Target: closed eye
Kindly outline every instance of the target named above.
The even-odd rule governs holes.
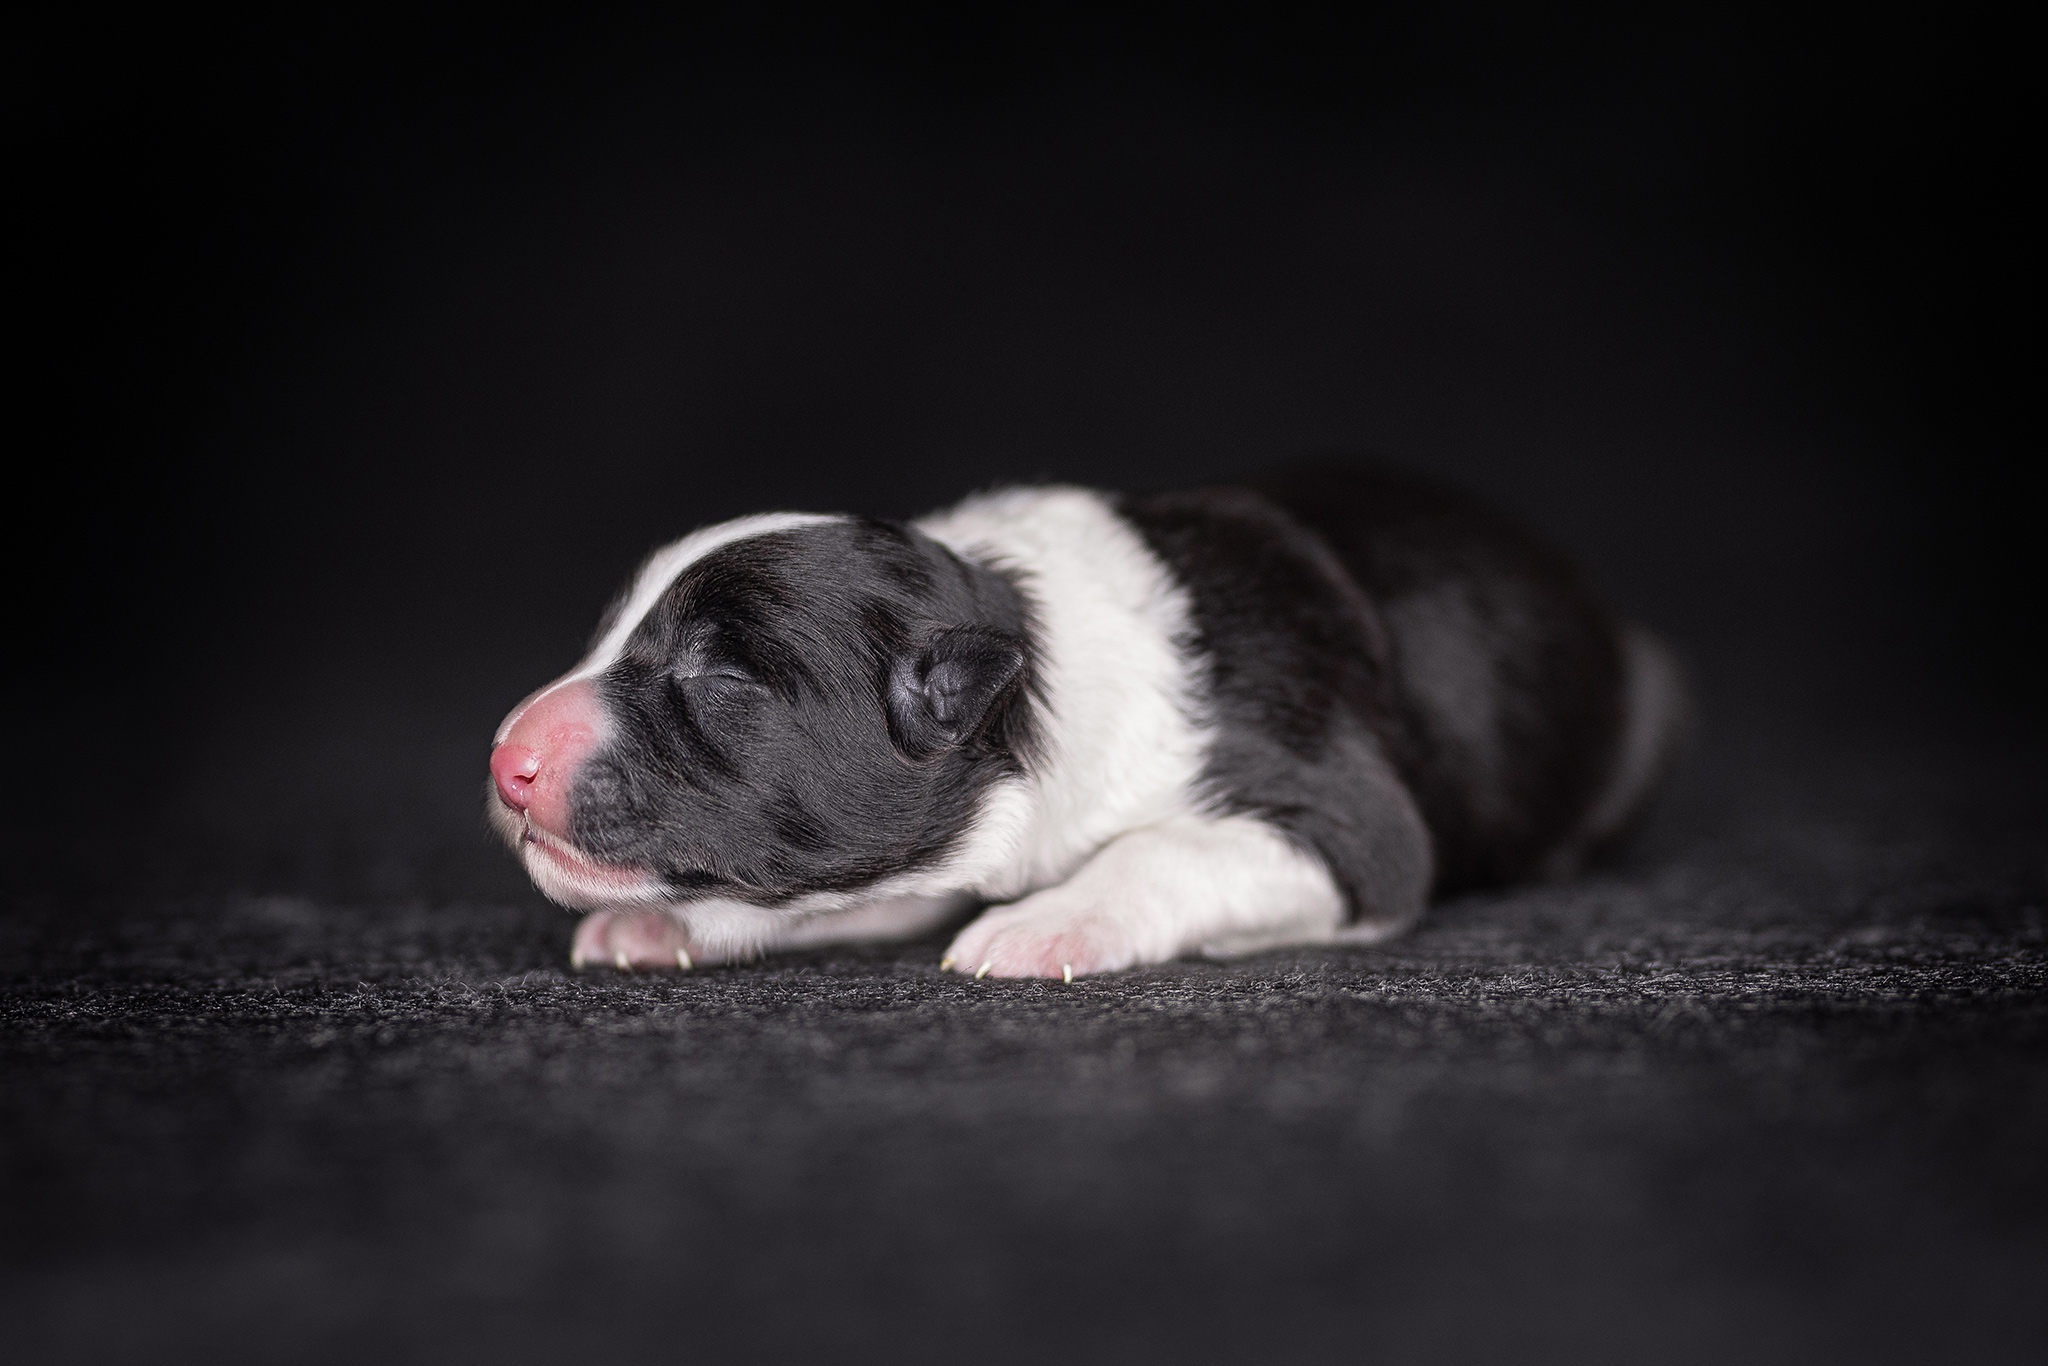
[[[768,693],[769,689],[745,674],[716,671],[675,676],[673,681],[677,691],[688,706],[705,708],[714,712],[744,706],[757,696]]]
[[[671,685],[673,712],[686,746],[692,748],[728,779],[739,777],[738,762],[756,732],[759,705],[769,690],[745,675],[712,671],[672,677]]]

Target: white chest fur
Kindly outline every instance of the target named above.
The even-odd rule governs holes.
[[[992,900],[1005,900],[1062,881],[1103,844],[1121,833],[1195,810],[1207,741],[1205,682],[1189,648],[1191,621],[1188,595],[1135,531],[1100,494],[1074,487],[1012,489],[975,497],[917,523],[918,528],[960,555],[1019,573],[1038,627],[1043,750],[1030,774],[991,790],[979,821],[947,868],[957,886]]]

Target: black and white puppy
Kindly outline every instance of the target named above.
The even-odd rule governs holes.
[[[574,938],[575,964],[687,967],[803,944],[918,935],[980,904],[943,963],[973,975],[1070,977],[1197,953],[1230,955],[1282,945],[1380,940],[1413,924],[1435,894],[1570,871],[1639,812],[1672,753],[1686,708],[1680,674],[1652,638],[1611,618],[1564,556],[1465,496],[1388,472],[1306,467],[1243,486],[1128,498],[1067,486],[995,491],[909,524],[843,516],[772,513],[701,529],[653,554],[606,616],[584,662],[508,715],[491,754],[492,818],[546,896],[587,913]]]

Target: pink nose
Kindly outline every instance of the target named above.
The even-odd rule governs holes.
[[[517,707],[501,728],[489,765],[498,796],[510,809],[524,813],[529,823],[546,833],[566,838],[569,826],[569,795],[578,766],[609,730],[599,697],[587,682],[579,680],[550,686]]]
[[[508,743],[497,746],[491,754],[490,768],[500,799],[516,810],[526,811],[532,800],[534,781],[541,769],[541,759],[538,753],[523,746]]]

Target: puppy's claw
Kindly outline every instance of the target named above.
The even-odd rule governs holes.
[[[1062,973],[1063,981],[1070,984],[1074,979],[1073,969],[1071,963],[1062,963]]]
[[[685,971],[693,970],[694,964],[686,949],[679,946],[676,950],[676,956],[679,968]]]
[[[990,970],[992,965],[990,962],[984,961],[977,969],[974,974],[974,978],[977,980],[983,979]]]
[[[621,972],[628,972],[631,968],[631,964],[625,952],[621,950],[614,953],[613,962],[616,969]]]
[[[939,966],[942,971],[947,971],[952,969],[955,960],[950,955],[941,959]]]

